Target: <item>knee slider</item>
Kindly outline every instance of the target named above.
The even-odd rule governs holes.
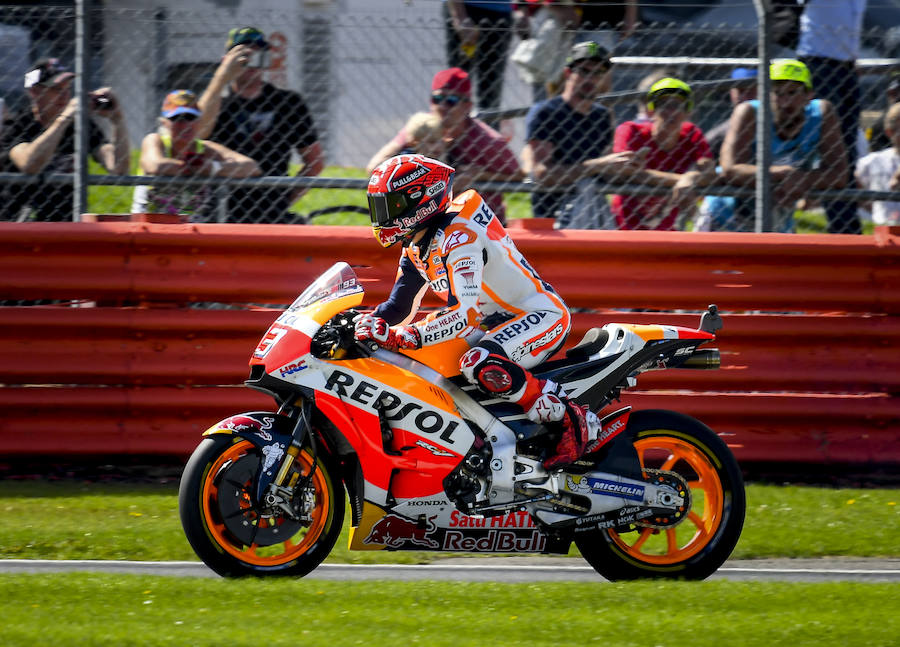
[[[460,370],[465,379],[475,385],[485,393],[508,399],[518,393],[525,386],[526,380],[525,370],[502,354],[494,353],[482,346],[476,346],[463,355],[460,361]]]

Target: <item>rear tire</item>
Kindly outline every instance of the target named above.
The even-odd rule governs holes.
[[[722,440],[709,428],[694,418],[671,411],[649,410],[632,413],[625,433],[632,437],[642,468],[676,472],[687,482],[691,492],[692,507],[677,525],[660,529],[637,523],[626,528],[597,530],[575,534],[575,542],[584,557],[598,573],[610,580],[629,580],[643,578],[675,578],[697,580],[704,579],[717,570],[731,554],[740,536],[745,515],[746,501],[742,477],[734,456]]]
[[[200,559],[218,574],[228,577],[249,576],[304,576],[318,566],[331,551],[342,528],[345,506],[345,497],[342,483],[334,477],[338,472],[328,454],[319,453],[315,460],[307,447],[295,459],[291,472],[310,481],[300,494],[306,515],[302,522],[292,519],[279,509],[261,509],[252,503],[254,479],[262,458],[259,448],[248,441],[229,435],[216,435],[203,440],[189,459],[182,476],[179,492],[179,510],[183,528],[190,544]]]

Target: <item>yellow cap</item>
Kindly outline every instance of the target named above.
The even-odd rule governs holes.
[[[685,108],[689,113],[693,107],[692,91],[689,85],[678,79],[670,77],[666,77],[654,83],[650,88],[646,97],[646,103],[649,110],[655,110],[655,99],[665,94],[672,94],[684,98],[686,102]]]
[[[773,81],[790,81],[801,82],[806,86],[808,90],[812,90],[812,82],[810,73],[806,65],[801,61],[794,59],[780,59],[772,62],[770,66],[770,79]]]

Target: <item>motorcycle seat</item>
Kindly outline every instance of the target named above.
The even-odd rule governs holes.
[[[567,358],[579,361],[585,361],[592,355],[603,349],[606,345],[609,339],[609,334],[607,330],[595,327],[587,331],[581,341],[571,348],[567,350],[565,354]]]

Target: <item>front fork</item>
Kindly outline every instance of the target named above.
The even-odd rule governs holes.
[[[304,478],[308,481],[312,479],[317,467],[317,456],[314,436],[310,431],[310,420],[312,413],[312,400],[299,395],[290,404],[286,403],[279,408],[279,414],[288,415],[296,410],[296,418],[291,435],[291,441],[286,449],[284,458],[275,476],[271,481],[269,489],[276,488],[286,488],[290,490],[297,486],[300,478],[300,473],[295,471],[291,473],[291,469],[307,441],[309,443],[313,458],[313,463],[309,475]]]

